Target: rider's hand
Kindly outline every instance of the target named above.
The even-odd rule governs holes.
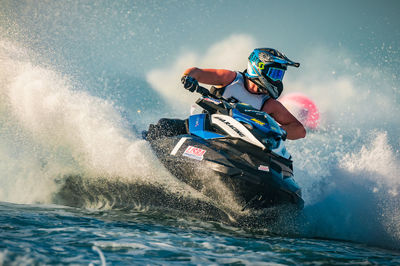
[[[197,80],[190,76],[186,75],[184,75],[183,77],[182,75],[181,81],[184,86],[184,88],[190,91],[191,92],[193,92],[198,89],[199,85]]]

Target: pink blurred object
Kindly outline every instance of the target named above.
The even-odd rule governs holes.
[[[320,117],[318,109],[315,103],[309,98],[305,95],[300,93],[290,93],[281,97],[279,100],[304,126],[310,129],[316,129],[319,124],[319,119]]]

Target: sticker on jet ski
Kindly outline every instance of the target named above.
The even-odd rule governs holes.
[[[217,105],[221,104],[221,101],[211,98],[205,97],[203,99],[206,101],[213,103]]]
[[[192,146],[188,146],[185,151],[182,155],[193,159],[200,160],[200,161],[203,160],[203,157],[206,152],[206,150]]]
[[[179,141],[175,146],[171,152],[170,154],[172,155],[176,155],[176,154],[180,148],[186,140],[187,139],[189,138],[186,137],[182,137]]]
[[[269,167],[268,166],[260,165],[258,168],[258,170],[262,171],[269,172]]]
[[[230,116],[217,114],[213,114],[211,117],[212,124],[218,127],[224,131],[228,134],[233,137],[240,138],[246,141],[263,149],[266,147],[256,138],[251,133],[248,129],[239,122],[231,117]]]

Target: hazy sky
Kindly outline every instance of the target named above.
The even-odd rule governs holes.
[[[22,1],[0,0],[0,15],[1,35],[23,43],[56,62],[78,68],[90,66],[98,71],[108,71],[111,65],[115,71],[129,74],[146,72],[155,65],[167,64],[183,51],[190,50],[200,52],[213,43],[226,38],[232,34],[247,34],[253,37],[260,46],[269,46],[278,48],[288,54],[295,54],[318,45],[329,47],[344,47],[355,53],[364,54],[372,53],[375,58],[382,46],[397,56],[400,42],[400,1],[372,1],[368,0],[352,1],[321,1],[317,0],[295,1],[223,1],[208,0],[198,1],[74,1]]]

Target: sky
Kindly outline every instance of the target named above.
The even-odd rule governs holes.
[[[400,8],[400,2],[387,0],[379,1],[364,0],[360,1],[323,1],[313,0],[297,1],[293,0],[277,1],[228,1],[222,0],[180,1],[22,1],[0,0],[0,11],[1,36],[19,41],[43,55],[43,60],[54,61],[70,70],[82,71],[90,66],[95,72],[112,71],[138,76],[157,66],[166,65],[186,50],[201,52],[214,43],[227,38],[233,34],[246,34],[254,38],[259,46],[278,48],[288,54],[305,56],[301,52],[320,46],[331,48],[344,47],[359,56],[380,57],[379,51],[382,46],[397,53],[397,58],[400,41],[400,20],[398,15]]]

